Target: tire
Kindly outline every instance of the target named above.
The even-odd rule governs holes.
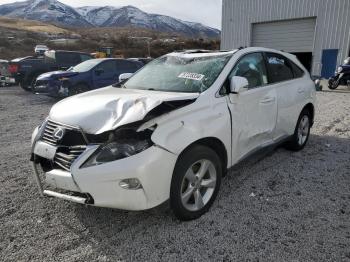
[[[69,96],[77,95],[78,94],[83,93],[89,90],[87,86],[84,84],[78,84],[74,86],[68,89],[70,90],[68,92]]]
[[[35,85],[37,77],[41,74],[35,76],[31,79],[29,89],[30,87],[30,91],[34,92]]]
[[[311,126],[311,115],[309,111],[310,110],[304,109],[301,113],[298,120],[295,130],[295,131],[291,139],[286,145],[286,149],[293,151],[298,151],[302,150],[305,146],[309,138]]]
[[[328,88],[332,90],[335,90],[339,85],[339,81],[336,80],[332,78],[330,80],[329,78],[328,84]]]
[[[180,155],[175,167],[172,179],[170,193],[170,206],[174,214],[179,220],[186,221],[198,218],[208,211],[215,199],[220,188],[222,173],[222,164],[217,154],[211,149],[205,146],[199,145],[195,145]]]
[[[25,82],[23,81],[19,83],[19,85],[23,90],[27,91],[31,91],[31,87]]]

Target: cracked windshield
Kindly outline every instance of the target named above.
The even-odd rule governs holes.
[[[170,55],[162,57],[152,62],[130,79],[124,86],[125,88],[132,89],[153,90],[157,91],[199,93],[203,92],[211,86],[217,78],[233,54],[226,55],[221,55],[201,57],[183,57]]]

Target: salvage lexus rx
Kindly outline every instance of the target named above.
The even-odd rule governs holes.
[[[307,142],[314,119],[315,87],[307,71],[295,56],[284,52],[262,48],[243,48],[231,51],[216,51],[194,50],[172,53],[154,60],[128,79],[116,85],[70,97],[54,105],[44,123],[36,128],[32,136],[32,162],[36,181],[42,195],[60,198],[78,203],[128,210],[146,210],[157,206],[168,200],[175,215],[182,220],[196,219],[208,211],[218,193],[222,178],[229,169],[259,149],[283,143],[287,149],[297,151],[303,149]]]

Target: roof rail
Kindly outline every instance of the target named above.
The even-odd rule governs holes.
[[[179,51],[186,54],[204,53],[207,53],[214,52],[214,50],[196,49],[191,49],[193,50],[185,50]]]

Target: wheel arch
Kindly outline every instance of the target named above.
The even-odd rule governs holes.
[[[42,74],[46,73],[45,72],[45,71],[40,70],[38,71],[31,72],[30,75],[29,73],[25,80],[27,82],[33,80],[35,77],[35,79]],[[30,82],[29,84],[31,84]]]
[[[311,125],[312,127],[314,123],[315,111],[314,105],[311,103],[307,103],[309,104],[306,104],[303,108],[301,112],[305,110],[308,110],[310,112],[311,120]]]
[[[200,145],[208,147],[214,151],[219,157],[222,163],[222,172],[223,176],[225,176],[227,171],[228,159],[228,154],[224,144],[220,139],[213,137],[205,137],[193,142],[189,145],[180,153],[179,157],[191,148],[196,145]]]

